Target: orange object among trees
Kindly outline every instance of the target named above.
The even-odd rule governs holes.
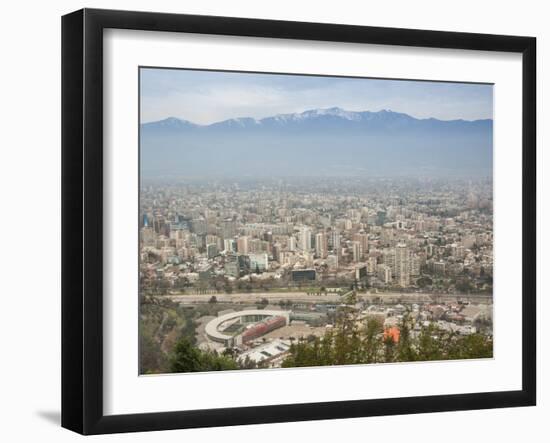
[[[399,342],[400,332],[399,328],[395,326],[390,328],[385,329],[384,334],[384,340],[391,338],[394,342],[395,343]]]

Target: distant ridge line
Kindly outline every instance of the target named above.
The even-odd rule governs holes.
[[[149,126],[162,125],[167,126],[172,125],[177,126],[208,127],[234,123],[235,124],[261,124],[267,121],[277,120],[280,121],[297,121],[309,118],[313,118],[326,116],[340,118],[344,120],[357,121],[366,121],[369,117],[380,116],[398,117],[418,121],[433,121],[446,123],[457,122],[475,123],[476,122],[493,122],[491,118],[470,120],[464,119],[454,119],[444,120],[433,117],[421,118],[414,117],[409,114],[385,109],[377,111],[349,111],[339,107],[332,107],[328,108],[315,108],[301,112],[277,114],[259,119],[252,117],[238,117],[226,119],[206,124],[195,123],[189,120],[172,116],[163,119],[141,123],[141,126]]]

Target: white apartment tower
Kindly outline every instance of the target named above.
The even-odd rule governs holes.
[[[316,255],[321,258],[326,258],[328,254],[328,239],[326,233],[322,232],[320,232],[316,234],[315,241],[315,245]]]
[[[311,249],[311,230],[306,227],[302,227],[299,234],[299,238],[300,248],[304,251],[310,251]]]
[[[410,253],[409,249],[406,244],[402,243],[398,243],[395,248],[395,260],[394,265],[395,281],[399,286],[406,287],[410,285]]]

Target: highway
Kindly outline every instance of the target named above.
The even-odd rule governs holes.
[[[326,295],[309,295],[304,292],[256,292],[252,293],[234,293],[230,294],[224,293],[215,294],[216,300],[221,303],[250,304],[257,304],[263,299],[267,299],[270,304],[276,304],[282,301],[290,300],[295,303],[338,303],[342,302],[342,296],[334,293],[327,292]],[[357,293],[357,297],[358,301],[394,303],[440,303],[456,301],[467,301],[475,303],[492,303],[493,296],[489,294],[446,294],[424,293],[387,293]],[[185,295],[172,295],[154,296],[160,299],[167,299],[183,304],[193,304],[208,303],[214,294],[184,294]]]

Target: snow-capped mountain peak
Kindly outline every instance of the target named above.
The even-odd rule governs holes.
[[[322,108],[312,109],[301,112],[285,114],[279,114],[271,118],[280,122],[299,121],[316,118],[323,116],[328,116],[339,117],[348,120],[357,121],[361,119],[360,113],[351,111],[347,111],[338,107],[332,107],[330,108]]]
[[[349,130],[355,128],[364,131],[393,131],[398,128],[421,129],[448,128],[453,127],[460,128],[464,126],[482,126],[493,125],[491,120],[468,121],[462,120],[450,120],[444,121],[432,118],[417,119],[407,114],[385,109],[378,111],[350,111],[337,107],[311,109],[301,112],[280,114],[259,119],[251,117],[245,117],[233,118],[206,125],[198,125],[186,120],[170,117],[157,122],[146,123],[142,126],[147,130],[183,131],[187,130],[200,131],[214,130],[218,132],[224,130],[237,130],[241,131],[250,130],[281,130],[282,126],[296,131],[301,129],[306,130],[313,128],[327,131],[342,128]]]

